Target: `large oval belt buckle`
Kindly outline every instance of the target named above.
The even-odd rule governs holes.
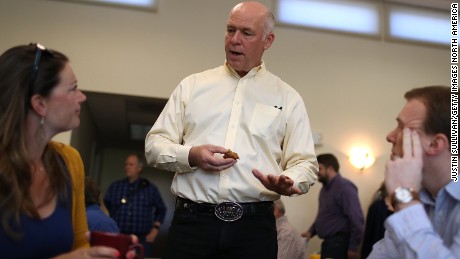
[[[233,202],[224,202],[217,204],[215,208],[215,215],[221,220],[229,222],[235,221],[239,219],[240,219],[243,214],[243,209],[241,205],[237,203]]]

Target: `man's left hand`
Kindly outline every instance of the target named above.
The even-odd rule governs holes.
[[[151,232],[147,234],[145,238],[146,238],[146,242],[151,243],[153,243],[154,242],[156,237],[158,234],[159,230],[155,228],[154,228],[150,231]]]
[[[359,253],[351,250],[348,250],[347,255],[348,259],[358,259],[360,258]]]
[[[277,176],[272,174],[265,175],[257,169],[253,169],[252,172],[255,177],[268,189],[272,191],[276,192],[282,195],[290,196],[294,194],[303,194],[303,193],[299,188],[295,187],[294,186],[294,181],[288,177],[284,175]]]

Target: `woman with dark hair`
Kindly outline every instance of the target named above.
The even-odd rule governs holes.
[[[88,227],[90,231],[99,231],[106,232],[119,233],[120,231],[117,223],[102,210],[101,206],[103,207],[101,196],[101,192],[99,187],[97,183],[90,177],[85,177],[85,201],[86,211],[87,217]]]
[[[76,128],[80,123],[79,117],[81,104],[87,98],[77,87],[77,81],[68,59],[65,55],[57,51],[48,50],[38,43],[11,47],[0,56],[0,237],[0,258],[49,258],[53,257],[68,258],[116,257],[120,253],[115,249],[104,247],[89,247],[86,235],[88,229],[86,221],[84,197],[84,171],[81,157],[75,149],[67,145],[51,141],[56,134]]]
[[[363,242],[361,250],[361,258],[367,258],[372,250],[372,246],[378,241],[384,237],[385,229],[384,223],[387,217],[393,213],[393,209],[389,203],[388,198],[388,194],[385,187],[383,181],[381,185],[375,194],[372,202],[368,209],[366,220],[365,227]]]

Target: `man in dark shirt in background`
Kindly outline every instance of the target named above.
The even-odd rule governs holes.
[[[125,173],[127,177],[112,183],[109,187],[104,199],[104,202],[111,216],[118,224],[121,233],[138,235],[139,241],[144,247],[144,257],[152,257],[152,246],[160,227],[164,220],[166,213],[166,207],[160,193],[155,185],[151,183],[146,179],[139,177],[143,169],[143,161],[139,154],[129,154],[125,162]]]
[[[362,240],[364,225],[363,214],[358,197],[357,187],[350,181],[342,177],[339,173],[339,164],[337,158],[331,154],[322,154],[317,156],[319,167],[318,180],[323,184],[319,198],[319,209],[315,221],[307,232],[302,233],[302,236],[307,238],[307,241],[316,235],[325,240],[321,244],[321,258],[332,258],[336,259],[349,258],[359,258],[358,248]]]

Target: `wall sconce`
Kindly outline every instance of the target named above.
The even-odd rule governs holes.
[[[349,159],[350,163],[356,168],[361,171],[368,168],[373,165],[374,161],[375,163],[375,158],[373,154],[371,153],[370,149],[362,147],[354,147],[350,152]]]

